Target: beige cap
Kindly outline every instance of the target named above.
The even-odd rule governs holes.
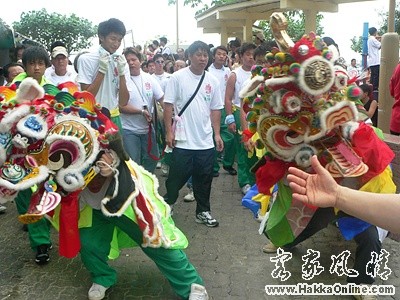
[[[258,33],[254,35],[256,37],[262,41],[265,41],[265,38],[262,32],[258,32]]]
[[[54,48],[51,55],[52,58],[56,58],[58,54],[59,55],[63,55],[67,57],[68,57],[68,53],[65,47],[61,46],[58,46]]]

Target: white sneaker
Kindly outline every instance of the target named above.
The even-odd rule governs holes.
[[[0,213],[1,213],[5,212],[7,208],[4,206],[0,204]]]
[[[156,167],[156,169],[161,169],[162,165],[162,163],[161,162],[157,162]]]
[[[88,299],[91,300],[100,300],[104,298],[105,297],[105,293],[108,288],[103,286],[96,283],[93,283],[91,287],[88,292]]]
[[[251,189],[251,185],[249,184],[244,185],[241,189],[244,196],[245,195],[246,195],[249,190]]]
[[[189,300],[208,300],[209,298],[208,294],[204,286],[194,283],[192,283],[191,287],[191,291],[189,296]]]
[[[165,164],[162,164],[161,167],[162,176],[165,177],[167,177],[169,173],[169,166]]]
[[[193,202],[195,199],[193,192],[192,188],[191,190],[190,188],[189,191],[187,195],[185,195],[183,199],[184,199],[184,202]]]

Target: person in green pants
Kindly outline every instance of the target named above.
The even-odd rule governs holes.
[[[49,56],[46,50],[40,46],[31,46],[24,50],[22,58],[22,63],[26,71],[17,75],[14,79],[13,83],[18,83],[29,77],[35,79],[41,86],[50,83],[44,76],[46,68],[51,65]],[[38,221],[27,226],[31,248],[36,251],[35,262],[38,264],[44,264],[51,260],[47,250],[51,249],[50,230],[50,224],[44,217]],[[18,213],[22,215],[26,213],[29,207],[32,193],[31,189],[27,189],[19,192],[15,200]]]
[[[125,206],[116,214],[110,212],[110,207],[115,208],[114,204],[106,208],[109,198],[109,189],[115,187],[113,175],[125,173],[119,166],[117,173],[114,167],[117,155],[113,152],[107,152],[101,155],[99,167],[101,171],[80,194],[80,202],[92,207],[92,223],[90,227],[80,228],[81,249],[80,254],[83,263],[90,273],[93,283],[88,293],[89,300],[100,300],[104,298],[106,290],[117,282],[117,272],[107,264],[108,260],[112,251],[113,238],[116,230],[119,232],[118,237],[123,233],[141,247],[145,254],[154,262],[170,283],[175,292],[184,299],[208,299],[208,295],[204,286],[202,279],[181,248],[178,241],[175,246],[166,244],[164,239],[162,245],[154,246],[153,239],[150,246],[145,245],[146,238],[143,229],[129,215],[129,209],[140,206],[136,201],[134,205]],[[182,240],[184,248],[187,244],[187,240],[181,232],[173,225],[166,223],[162,220],[165,232],[171,229],[175,240]],[[124,176],[123,189],[118,189],[118,195],[126,193],[127,187],[134,185],[131,176]],[[142,190],[138,194],[135,187],[133,193],[127,193],[127,199],[132,199],[132,195],[139,197],[148,193]],[[140,166],[133,170],[136,175],[140,177]],[[149,181],[145,178],[138,178],[141,183]],[[164,214],[168,220],[169,213]],[[118,175],[121,184],[122,177]],[[125,209],[124,214],[119,213]],[[129,162],[132,168],[133,162]],[[166,211],[161,211],[162,215]],[[150,198],[155,198],[149,195]]]
[[[246,129],[242,125],[246,125],[244,112],[241,108],[241,100],[239,96],[239,92],[243,88],[245,81],[251,78],[251,68],[255,64],[254,53],[257,45],[250,43],[243,43],[239,50],[239,54],[242,64],[242,65],[231,72],[226,85],[225,100],[225,110],[226,112],[225,123],[228,127],[228,130],[235,136],[234,143],[236,147],[238,170],[238,183],[244,196],[255,183],[255,175],[250,170],[253,165],[257,162],[258,158],[254,155],[250,158],[248,158],[248,153],[243,144],[242,139],[242,132]]]

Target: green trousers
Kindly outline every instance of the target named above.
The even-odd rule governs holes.
[[[51,226],[49,220],[43,218],[38,221],[34,223],[27,225],[28,229],[28,233],[31,247],[34,251],[39,245],[46,244],[51,244],[50,235],[50,230]],[[25,189],[27,190],[20,191],[17,196],[15,200],[17,210],[20,215],[25,214],[28,210],[32,193],[31,189]]]
[[[225,109],[221,109],[221,113],[220,134],[224,144],[222,164],[225,167],[232,167],[235,161],[236,148],[235,147],[235,138],[233,133],[228,130],[228,126],[225,124],[225,120],[226,114]],[[223,153],[215,151],[215,156],[213,170],[214,173],[218,172],[220,168],[218,161],[218,157]]]
[[[123,231],[127,234],[140,246],[142,242],[142,233],[137,224],[125,216],[117,217],[105,217],[100,210],[93,210],[93,214],[92,227],[82,228],[80,230],[81,248],[80,252],[82,262],[91,274],[92,281],[105,287],[109,287],[115,284],[117,279],[116,271],[109,266],[107,262],[110,249],[110,243],[112,239],[115,226],[119,227]],[[147,256],[154,261],[157,266],[170,283],[175,292],[182,298],[187,299],[190,293],[191,284],[196,283],[203,285],[202,279],[199,275],[194,267],[189,261],[186,255],[182,250],[175,249],[155,248],[147,247],[142,249]]]
[[[241,188],[247,184],[254,185],[255,183],[255,174],[250,171],[252,167],[258,160],[255,154],[250,158],[248,157],[248,153],[244,146],[242,142],[242,135],[238,133],[234,133],[234,142],[236,150],[237,155],[238,173],[238,183]],[[235,120],[237,131],[241,131],[240,118],[240,110],[238,109],[233,112]]]

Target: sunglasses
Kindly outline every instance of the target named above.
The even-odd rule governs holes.
[[[165,62],[163,61],[158,60],[154,62],[158,64],[163,64]]]

